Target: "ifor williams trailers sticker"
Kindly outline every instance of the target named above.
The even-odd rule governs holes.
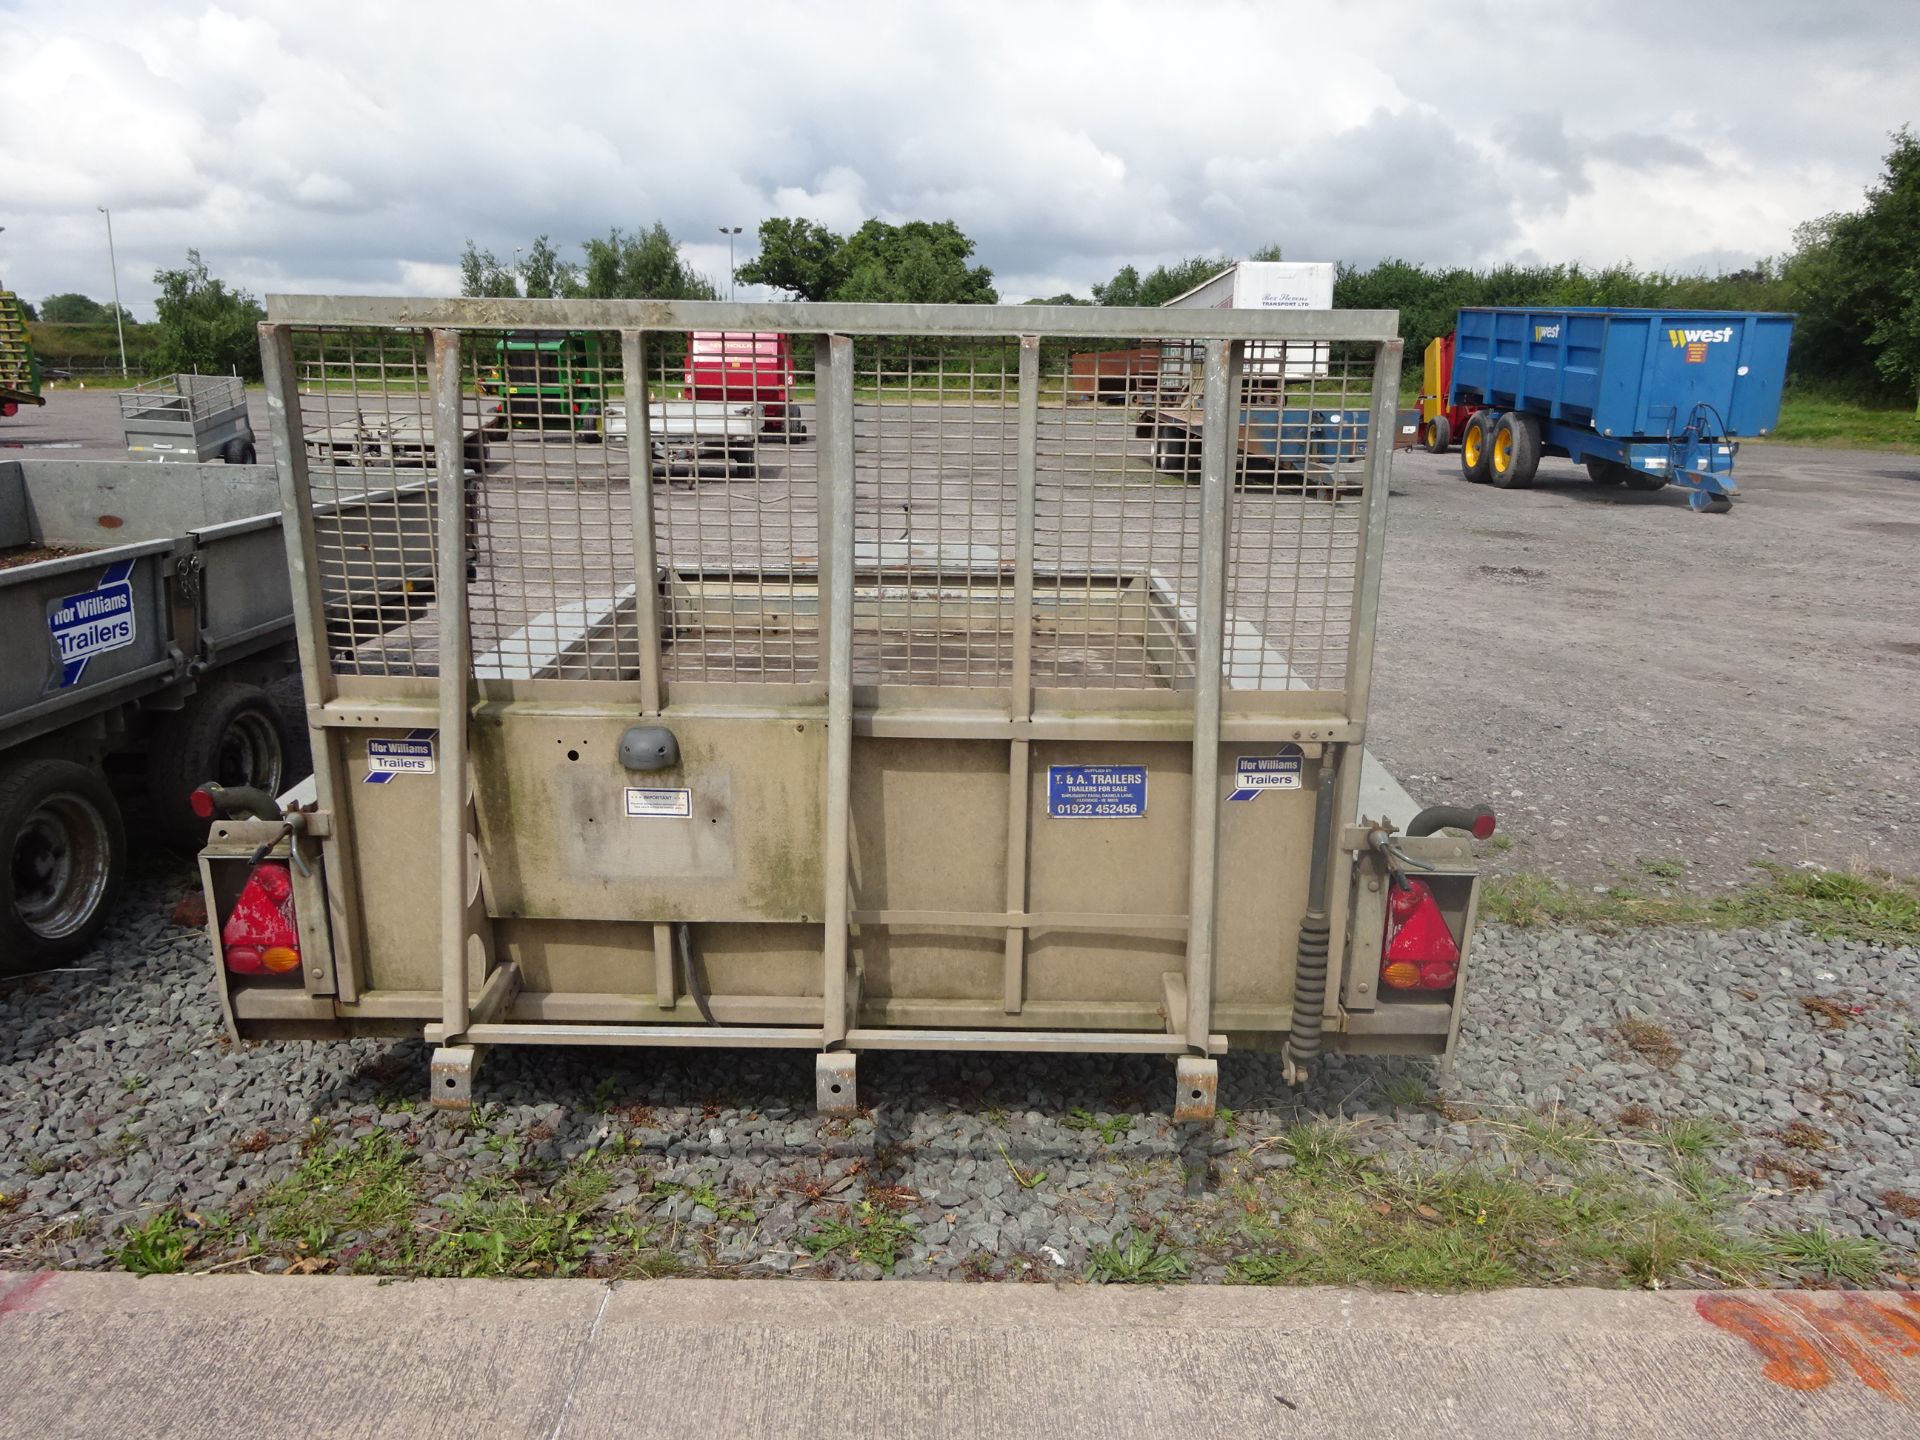
[[[368,784],[382,784],[390,782],[396,775],[432,775],[436,769],[435,747],[436,729],[414,729],[403,738],[394,740],[370,739],[367,743],[367,772],[363,781]]]
[[[1303,753],[1300,747],[1291,743],[1283,745],[1273,756],[1242,756],[1236,761],[1235,787],[1226,797],[1229,801],[1252,802],[1268,790],[1298,790],[1302,784]]]
[[[48,625],[62,662],[58,688],[68,688],[79,682],[93,656],[128,647],[135,643],[137,626],[131,577],[136,561],[126,560],[108,567],[96,588],[54,601],[49,608]]]

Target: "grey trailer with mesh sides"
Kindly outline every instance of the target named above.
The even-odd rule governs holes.
[[[573,300],[434,300],[274,296],[262,335],[317,773],[311,799],[279,816],[220,819],[203,856],[220,993],[237,1037],[425,1033],[437,1104],[469,1105],[477,1062],[494,1045],[787,1047],[816,1052],[821,1108],[853,1108],[858,1054],[879,1049],[1157,1053],[1173,1059],[1179,1117],[1213,1113],[1218,1057],[1232,1046],[1280,1051],[1293,1078],[1328,1050],[1444,1055],[1455,1037],[1478,891],[1469,840],[1435,829],[1466,814],[1413,809],[1363,752],[1390,457],[1386,444],[1342,449],[1340,484],[1308,492],[1249,466],[1233,433],[1248,346],[1323,346],[1328,363],[1288,382],[1287,404],[1370,413],[1369,436],[1390,436],[1401,351],[1394,314]],[[788,334],[801,427],[757,435],[753,462],[689,485],[659,474],[649,435],[513,431],[493,437],[484,467],[463,465],[461,428],[503,331],[596,333],[602,373],[574,380],[638,431],[680,390],[692,331]],[[321,461],[300,437],[368,410],[411,417],[434,436],[432,533],[406,532],[394,561],[432,577],[425,600],[375,586],[349,531],[311,523],[360,477]],[[1195,477],[1170,482],[1126,409],[1073,403],[1076,355],[1175,345],[1193,348],[1206,442]],[[301,962],[283,974],[240,974],[222,960],[220,930],[262,847],[291,877]],[[1445,989],[1382,986],[1389,895],[1424,885],[1460,965]]]

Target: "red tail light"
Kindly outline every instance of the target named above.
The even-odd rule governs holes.
[[[228,969],[240,974],[287,973],[298,969],[301,962],[290,873],[285,863],[268,861],[255,866],[242,889],[221,932],[223,954]]]
[[[1409,878],[1403,888],[1394,888],[1389,893],[1386,946],[1381,971],[1382,984],[1401,990],[1442,990],[1452,987],[1458,978],[1460,950],[1426,881]]]

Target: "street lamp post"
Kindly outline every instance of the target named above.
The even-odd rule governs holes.
[[[124,340],[123,315],[118,288],[117,271],[117,258],[114,247],[110,208],[99,205],[98,210],[105,216],[109,246],[116,325],[123,377],[127,379],[129,372]]]
[[[735,238],[742,233],[742,227],[737,225],[731,227],[723,226],[719,227],[720,232],[728,236],[729,252],[729,281],[728,298],[730,302],[734,297],[734,254]]]

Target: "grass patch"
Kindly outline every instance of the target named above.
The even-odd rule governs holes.
[[[1432,1093],[1425,1079],[1417,1074],[1404,1073],[1391,1076],[1381,1082],[1376,1091],[1377,1098],[1382,1103],[1397,1109],[1416,1109],[1428,1105],[1432,1099]]]
[[[1684,1116],[1661,1127],[1658,1135],[1659,1143],[1677,1159],[1702,1158],[1724,1144],[1729,1137],[1727,1129],[1714,1121]]]
[[[1845,1282],[1863,1286],[1874,1285],[1879,1281],[1884,1262],[1883,1248],[1876,1242],[1858,1237],[1835,1235],[1823,1226],[1817,1225],[1805,1231],[1773,1231],[1766,1237],[1771,1260],[1783,1270],[1832,1282]]]
[[[1548,1113],[1520,1112],[1510,1119],[1490,1122],[1490,1127],[1508,1133],[1522,1150],[1550,1157],[1564,1165],[1577,1168],[1588,1164],[1605,1142],[1591,1123],[1563,1116],[1557,1108]]]
[[[270,1190],[262,1205],[268,1237],[293,1243],[308,1255],[321,1255],[332,1248],[337,1237],[347,1231],[371,1233],[406,1242],[418,1200],[410,1155],[391,1133],[380,1129],[349,1143],[318,1146],[309,1152],[297,1170]]]
[[[1920,451],[1920,419],[1911,406],[1873,406],[1826,395],[1789,392],[1782,400],[1779,422],[1770,440],[1782,443],[1865,449]]]
[[[1588,1128],[1543,1117],[1529,1154],[1507,1164],[1438,1164],[1424,1157],[1394,1161],[1353,1156],[1312,1169],[1296,1166],[1243,1183],[1223,1202],[1224,1220],[1204,1232],[1211,1255],[1226,1262],[1233,1281],[1262,1284],[1367,1284],[1435,1290],[1479,1289],[1520,1283],[1636,1286],[1745,1283],[1785,1265],[1777,1245],[1739,1231],[1726,1217],[1740,1181],[1697,1156],[1675,1156],[1669,1173],[1650,1173],[1616,1159]]]
[[[1763,928],[1796,921],[1824,939],[1848,939],[1889,946],[1920,944],[1920,887],[1889,875],[1834,871],[1801,871],[1765,864],[1764,878],[1727,895],[1711,898],[1686,895],[1643,896],[1629,887],[1612,886],[1599,893],[1566,885],[1530,872],[1488,878],[1483,887],[1481,907],[1483,917],[1512,926],[1563,925],[1602,930],[1651,925],[1706,925],[1724,929]]]

